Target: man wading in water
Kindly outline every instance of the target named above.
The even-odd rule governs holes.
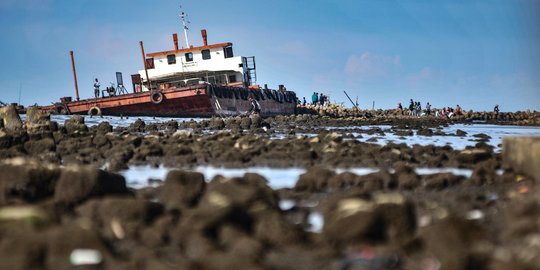
[[[261,111],[260,105],[254,98],[250,96],[249,99],[251,106],[249,110],[246,114],[248,115],[253,114],[259,114]]]

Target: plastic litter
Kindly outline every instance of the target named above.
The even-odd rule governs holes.
[[[96,265],[101,263],[103,259],[103,257],[100,251],[99,250],[89,249],[75,249],[71,252],[70,257],[70,261],[73,266],[90,265]]]

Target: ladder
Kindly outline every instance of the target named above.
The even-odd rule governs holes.
[[[247,82],[249,86],[250,85],[254,84],[257,80],[256,69],[255,55],[250,57],[243,57],[243,65],[245,68],[245,75],[244,73],[245,78],[245,82]]]

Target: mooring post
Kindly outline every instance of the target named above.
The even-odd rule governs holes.
[[[76,71],[74,59],[74,55],[73,51],[70,51],[71,62],[72,64],[72,69],[74,78],[74,82],[76,93],[76,98],[78,102],[80,100],[78,88],[78,85]]]
[[[144,50],[143,43],[144,42],[140,41],[140,45],[142,56],[144,66],[145,70],[146,77],[148,86],[148,90],[151,91],[151,85],[150,80],[148,74],[148,69],[145,54]]]

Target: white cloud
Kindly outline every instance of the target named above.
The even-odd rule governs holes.
[[[415,85],[428,81],[429,81],[434,77],[434,73],[432,69],[428,67],[424,67],[419,71],[415,73],[409,74],[407,77],[407,81],[412,84]]]
[[[389,76],[396,72],[401,65],[399,55],[391,56],[366,52],[359,56],[357,55],[351,55],[347,60],[345,67],[345,74],[360,80],[364,80],[384,78]]]

